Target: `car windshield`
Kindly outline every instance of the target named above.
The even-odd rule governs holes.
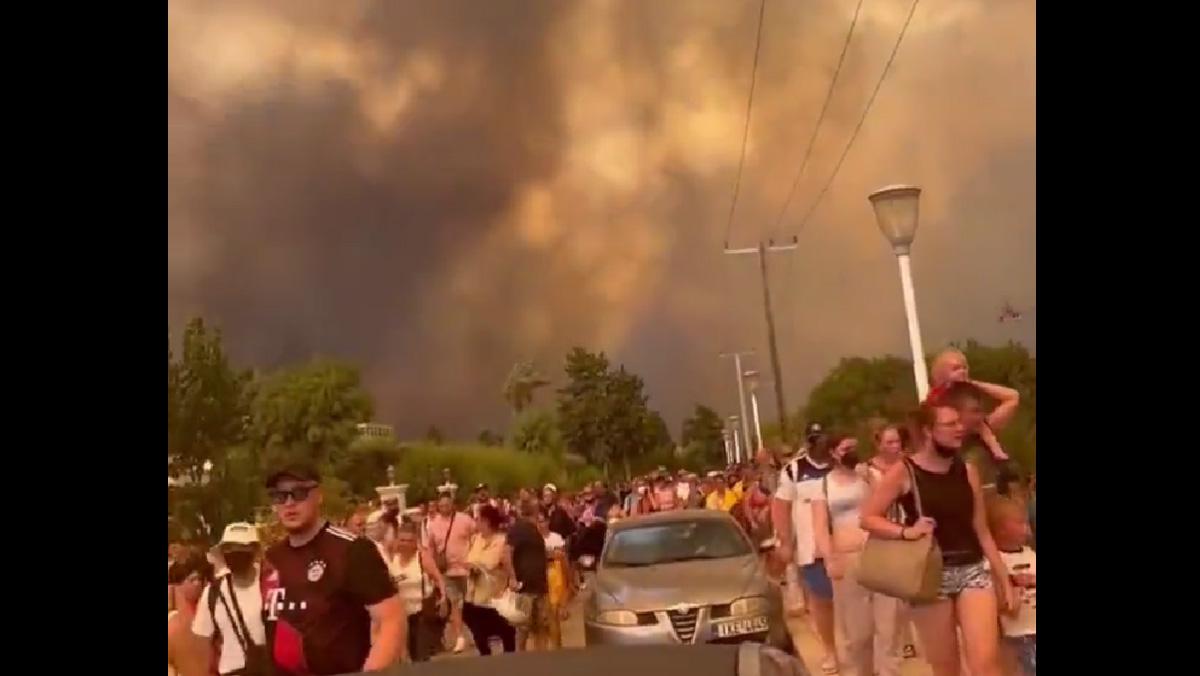
[[[752,553],[750,545],[736,525],[722,520],[710,519],[650,525],[621,529],[613,534],[605,549],[602,564],[615,567],[636,567],[687,561],[741,557]]]

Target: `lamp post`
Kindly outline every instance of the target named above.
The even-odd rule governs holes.
[[[890,244],[897,261],[901,282],[910,348],[912,353],[913,369],[918,399],[923,401],[928,393],[929,383],[917,311],[910,256],[911,248],[919,222],[919,202],[921,188],[909,185],[898,185],[881,188],[867,197],[873,207],[878,227]]]
[[[743,375],[749,386],[749,391],[753,424],[756,437],[753,450],[763,447],[763,439],[759,405],[756,392],[757,392],[758,380],[759,373],[755,370],[746,370]],[[750,450],[748,443],[748,455]]]
[[[741,461],[741,446],[739,438],[738,429],[739,416],[735,415],[729,416],[729,422],[731,426],[731,433],[733,445],[733,461],[735,464]]]
[[[377,493],[380,499],[381,503],[392,499],[396,500],[400,511],[403,512],[406,508],[406,492],[409,484],[395,484],[395,469],[393,465],[388,465],[385,471],[388,482],[387,486],[376,487]]]

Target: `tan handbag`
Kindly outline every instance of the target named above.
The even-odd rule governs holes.
[[[858,574],[858,583],[868,590],[912,603],[930,602],[938,598],[941,583],[942,559],[940,549],[932,535],[927,535],[915,540],[888,539],[871,533],[862,552]],[[918,518],[923,515],[922,502],[913,469],[909,461],[905,460],[911,490],[913,494]]]

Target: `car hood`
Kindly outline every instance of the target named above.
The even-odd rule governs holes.
[[[710,605],[727,603],[742,596],[761,593],[760,586],[763,579],[756,556],[729,559],[681,562],[634,568],[603,568],[597,575],[594,581],[597,605],[602,609],[610,605],[637,612],[666,609],[678,605]]]

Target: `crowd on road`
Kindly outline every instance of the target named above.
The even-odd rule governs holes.
[[[496,643],[504,652],[562,647],[561,624],[603,546],[606,527],[614,521],[666,510],[707,509],[728,511],[764,553],[764,570],[781,580],[794,607],[806,610],[824,650],[823,674],[899,676],[901,660],[917,653],[912,627],[934,676],[1036,675],[1036,561],[1033,547],[1036,483],[1012,469],[996,435],[1019,404],[1015,390],[970,380],[964,355],[949,349],[934,359],[931,394],[910,419],[869,423],[874,454],[860,453],[858,437],[809,423],[800,449],[759,447],[753,461],[701,473],[660,470],[613,485],[598,481],[571,494],[552,484],[495,497],[485,483],[464,491],[447,469],[434,499],[404,510],[399,495],[387,494],[334,523],[322,516],[321,475],[305,464],[281,466],[267,476],[267,492],[283,537],[270,539],[251,523],[231,523],[214,549],[190,552],[177,542],[169,548],[169,675],[319,676],[384,668],[400,660],[425,661],[440,652],[492,654]],[[937,586],[929,597],[904,599],[881,592],[871,554],[872,542],[935,543]],[[974,446],[982,451],[972,463],[965,456]]]

